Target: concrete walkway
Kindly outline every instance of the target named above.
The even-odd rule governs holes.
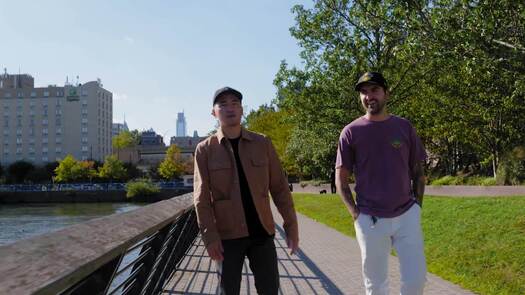
[[[301,251],[296,255],[290,256],[287,250],[282,230],[279,226],[275,242],[278,254],[281,288],[280,294],[364,294],[364,290],[361,272],[361,260],[357,241],[353,238],[344,235],[303,215],[298,214],[300,230],[300,245]],[[164,294],[217,294],[218,279],[215,270],[215,265],[206,254],[202,241],[198,238],[194,245],[181,263],[180,268],[171,279],[164,290]],[[427,275],[428,280],[425,290],[425,295],[433,295],[474,294],[431,274]],[[389,268],[390,288],[390,294],[399,294],[399,275],[397,258],[391,255]],[[243,278],[241,294],[256,294],[253,277],[246,262],[242,273]],[[275,216],[277,224],[283,224],[279,216]]]
[[[479,197],[486,196],[490,197],[496,196],[500,197],[509,196],[525,196],[525,186],[467,186],[463,185],[451,186],[425,186],[425,195],[440,196],[474,197]],[[293,192],[298,193],[311,193],[318,194],[322,191],[330,192],[330,184],[323,184],[319,186],[308,185],[302,188],[299,183],[293,183]],[[351,188],[354,189],[354,185],[350,185]]]

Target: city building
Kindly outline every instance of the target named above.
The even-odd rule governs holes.
[[[123,123],[112,123],[112,137],[119,135],[121,132],[125,131],[129,131],[129,129],[125,120]]]
[[[103,161],[106,156],[111,154],[112,110],[112,93],[104,88],[100,80],[73,84],[66,81],[64,86],[50,85],[46,87],[35,87],[33,77],[27,74],[11,75],[6,72],[0,75],[0,163],[9,164],[18,160],[26,160],[38,165],[62,159],[69,154],[80,160],[92,160]]]
[[[140,141],[139,145],[144,146],[165,146],[162,136],[157,134],[153,129],[149,129],[149,130],[141,132],[140,137]]]
[[[176,127],[176,136],[179,137],[186,137],[187,135],[186,121],[185,117],[184,112],[179,112],[177,116]]]
[[[196,131],[195,130],[193,138],[189,136],[181,137],[176,137],[178,136],[171,137],[170,141],[170,145],[175,145],[181,149],[181,156],[186,159],[191,158],[194,156],[195,149],[198,143],[206,139],[206,137],[199,137]]]

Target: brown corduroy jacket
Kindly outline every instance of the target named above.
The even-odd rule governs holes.
[[[249,236],[241,195],[236,163],[231,145],[219,127],[215,134],[198,144],[195,153],[194,178],[194,202],[197,218],[203,241],[206,246],[210,243],[219,240],[240,238]],[[270,234],[275,234],[275,227],[270,205],[269,191],[274,203],[284,220],[283,228],[289,238],[298,238],[298,224],[293,202],[285,175],[276,152],[270,140],[263,135],[251,132],[243,128],[239,142],[239,155],[258,216],[265,230]]]

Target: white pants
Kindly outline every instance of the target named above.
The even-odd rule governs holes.
[[[401,295],[416,295],[423,294],[424,285],[426,280],[426,265],[423,246],[423,239],[420,221],[421,219],[421,207],[415,203],[410,209],[400,216],[392,218],[379,218],[374,225],[371,215],[361,213],[354,223],[357,240],[361,249],[362,263],[362,269],[366,291],[367,295],[379,295],[388,294],[388,260],[392,245],[396,250],[399,259],[401,279]]]

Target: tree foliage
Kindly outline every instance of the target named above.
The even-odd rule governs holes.
[[[183,173],[185,168],[183,159],[181,157],[181,153],[180,148],[173,144],[167,150],[165,159],[160,164],[158,168],[158,172],[161,177],[167,180],[170,180],[179,177]]]
[[[55,175],[54,180],[57,182],[64,182],[85,181],[90,180],[97,176],[97,172],[94,168],[94,161],[77,161],[72,155],[68,155],[60,161],[58,166],[55,170]]]
[[[19,183],[23,183],[26,179],[26,178],[35,168],[35,166],[31,163],[26,161],[20,160],[22,161],[17,161],[8,166],[8,172],[10,180],[10,182]]]
[[[122,162],[118,160],[116,156],[111,155],[107,156],[102,167],[99,167],[98,175],[100,178],[107,179],[111,181],[116,181],[125,179],[127,175],[127,171]]]
[[[431,1],[368,1],[318,0],[310,10],[300,5],[293,7],[296,23],[290,30],[302,48],[301,57],[304,63],[304,68],[290,67],[283,61],[274,81],[277,88],[276,106],[287,113],[293,127],[287,147],[289,153],[303,173],[316,177],[326,176],[334,164],[337,140],[341,129],[363,113],[354,86],[359,75],[366,70],[382,71],[388,79],[391,96],[388,107],[392,113],[408,118],[416,127],[432,157],[429,163],[438,174],[454,173],[463,170],[496,175],[501,155],[524,143],[525,125],[525,5],[522,1],[465,1],[453,0]]]

